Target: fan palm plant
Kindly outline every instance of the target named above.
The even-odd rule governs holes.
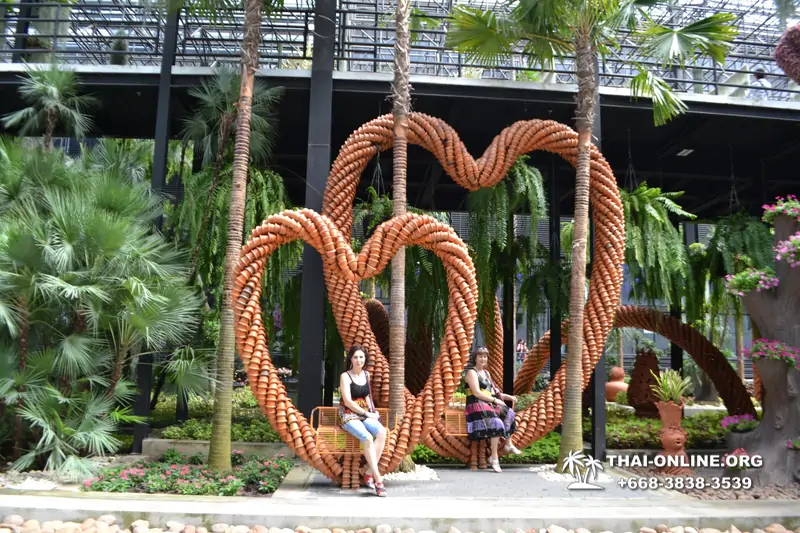
[[[53,63],[46,67],[26,65],[22,82],[18,90],[21,97],[30,106],[5,115],[2,120],[6,128],[17,129],[19,135],[42,134],[45,150],[51,149],[53,135],[59,126],[69,135],[81,139],[92,129],[92,119],[85,113],[98,102],[91,95],[80,95],[77,74],[73,71],[59,68],[57,64]]]
[[[699,50],[721,63],[736,32],[730,24],[734,19],[733,15],[720,13],[681,28],[672,28],[656,24],[642,12],[642,8],[656,4],[658,0],[511,0],[507,12],[501,13],[462,6],[455,8],[447,38],[448,44],[473,59],[490,64],[510,58],[517,47],[528,55],[531,64],[550,65],[557,57],[574,59],[577,78],[577,113],[578,149],[576,171],[574,230],[569,315],[571,323],[583,323],[585,268],[588,228],[590,144],[598,92],[596,67],[598,56],[607,56],[620,46],[615,35],[623,28],[633,32],[646,56],[658,58],[666,68],[694,57]],[[563,463],[569,452],[583,450],[581,409],[582,372],[581,363],[582,327],[568,328],[567,376],[562,437],[557,470],[563,470]],[[686,107],[669,89],[667,83],[652,71],[632,61],[638,73],[631,82],[633,96],[651,96],[656,124],[661,124],[684,111]]]
[[[16,468],[27,468],[42,458],[48,468],[76,473],[88,464],[73,456],[80,453],[99,454],[115,451],[114,440],[109,436],[118,423],[135,421],[123,405],[131,401],[134,385],[124,377],[140,355],[186,342],[196,330],[201,301],[185,284],[186,267],[183,255],[151,229],[160,212],[161,200],[150,192],[145,182],[134,183],[116,164],[102,169],[69,158],[63,153],[37,150],[17,151],[6,141],[0,159],[0,184],[7,203],[0,216],[0,308],[5,310],[0,319],[0,345],[5,345],[5,365],[17,368],[0,382],[0,396],[7,405],[16,405],[17,425],[15,438]],[[23,420],[38,440],[23,455]]]

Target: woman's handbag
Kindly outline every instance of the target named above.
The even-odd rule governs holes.
[[[376,413],[378,414],[377,421],[381,423],[381,417],[375,408],[372,394],[371,389],[371,380],[368,372],[365,371],[367,375],[367,381],[369,397],[370,408],[370,412]]]

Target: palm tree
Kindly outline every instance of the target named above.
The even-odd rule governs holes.
[[[42,134],[45,149],[50,150],[52,146],[52,137],[58,126],[66,129],[70,135],[80,139],[84,137],[92,127],[92,120],[86,113],[97,101],[93,96],[78,94],[79,85],[75,72],[60,68],[53,62],[48,68],[26,65],[25,69],[26,75],[21,77],[22,81],[18,91],[22,99],[30,106],[3,116],[2,123],[7,128],[18,128],[18,135]]]
[[[230,470],[232,400],[235,347],[234,320],[232,296],[233,279],[232,275],[243,241],[243,229],[251,138],[251,125],[253,121],[255,74],[259,67],[259,48],[262,16],[282,7],[283,0],[245,0],[243,30],[240,85],[235,140],[231,193],[227,232],[226,255],[220,317],[217,372],[211,437],[208,461],[209,467],[218,470]],[[235,11],[239,4],[230,0],[205,0],[191,3],[185,0],[164,0],[173,10],[188,3],[192,9],[215,18],[221,13]]]
[[[408,118],[410,113],[410,12],[411,4],[410,0],[398,0],[396,11],[396,31],[394,55],[393,109],[394,133],[393,157],[392,212],[393,218],[406,214],[407,204],[406,191]],[[390,384],[389,401],[390,423],[402,420],[405,414],[405,275],[405,248],[400,248],[392,260],[389,320],[390,324]]]
[[[119,165],[96,166],[99,156],[73,161],[61,151],[23,150],[20,141],[0,143],[0,193],[4,206],[0,213],[0,348],[0,400],[15,407],[17,422],[15,441],[15,468],[27,468],[42,457],[50,469],[85,473],[87,464],[76,455],[113,453],[118,443],[112,436],[119,422],[134,422],[128,413],[135,386],[124,378],[140,355],[185,342],[195,332],[201,300],[185,284],[185,257],[159,234],[152,232],[153,223],[161,214],[161,200],[150,192],[146,181],[135,182]],[[41,438],[24,452],[23,431],[25,422]]]
[[[185,121],[183,133],[184,142],[193,141],[196,149],[201,149],[203,154],[203,166],[211,163],[213,156],[214,166],[211,183],[207,192],[204,213],[199,231],[200,235],[204,235],[210,218],[211,204],[219,179],[231,134],[236,130],[237,125],[239,94],[241,87],[241,80],[238,72],[226,67],[221,67],[210,82],[203,80],[201,88],[192,88],[189,92],[190,96],[198,100],[200,104],[196,111]],[[261,80],[254,81],[250,142],[250,159],[257,164],[266,162],[273,149],[277,130],[277,120],[275,108],[283,92],[283,88],[270,88]],[[194,281],[201,241],[199,239],[192,254],[192,267],[189,279],[190,283]]]
[[[656,24],[647,18],[640,24],[640,8],[654,5],[654,0],[513,0],[507,13],[500,14],[462,6],[455,8],[447,38],[449,45],[481,63],[495,64],[512,56],[517,46],[527,53],[531,64],[551,65],[557,57],[574,59],[578,86],[576,118],[578,145],[576,171],[574,228],[571,265],[569,319],[572,324],[583,324],[585,294],[584,287],[588,225],[590,153],[598,89],[596,68],[598,56],[606,56],[619,46],[614,37],[620,28],[631,29],[640,40],[645,55],[659,58],[666,67],[695,57],[697,51],[707,53],[717,62],[722,62],[736,30],[728,24],[734,20],[733,15],[719,13],[679,29]],[[581,412],[583,327],[571,327],[567,333],[566,389],[564,401],[561,445],[557,470],[563,471],[564,462],[570,451],[581,450],[583,446]],[[631,82],[633,96],[652,96],[655,124],[660,124],[685,111],[686,107],[670,90],[666,82],[648,69],[632,61],[638,73]]]

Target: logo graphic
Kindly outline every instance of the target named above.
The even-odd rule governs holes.
[[[569,490],[605,490],[604,487],[590,483],[588,479],[596,480],[598,475],[598,470],[602,471],[604,469],[602,463],[590,455],[586,455],[581,451],[572,451],[564,460],[564,466],[570,475],[576,478],[577,481],[570,483],[567,488]]]

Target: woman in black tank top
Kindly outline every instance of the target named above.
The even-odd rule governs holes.
[[[339,416],[342,427],[362,443],[363,451],[368,467],[364,480],[367,486],[375,489],[377,496],[385,496],[386,492],[381,474],[378,467],[379,460],[382,455],[385,445],[387,433],[386,428],[380,423],[380,415],[376,412],[373,400],[371,396],[370,378],[369,374],[365,369],[368,358],[366,350],[360,346],[354,345],[349,350],[347,356],[347,371],[340,375],[340,399]]]

